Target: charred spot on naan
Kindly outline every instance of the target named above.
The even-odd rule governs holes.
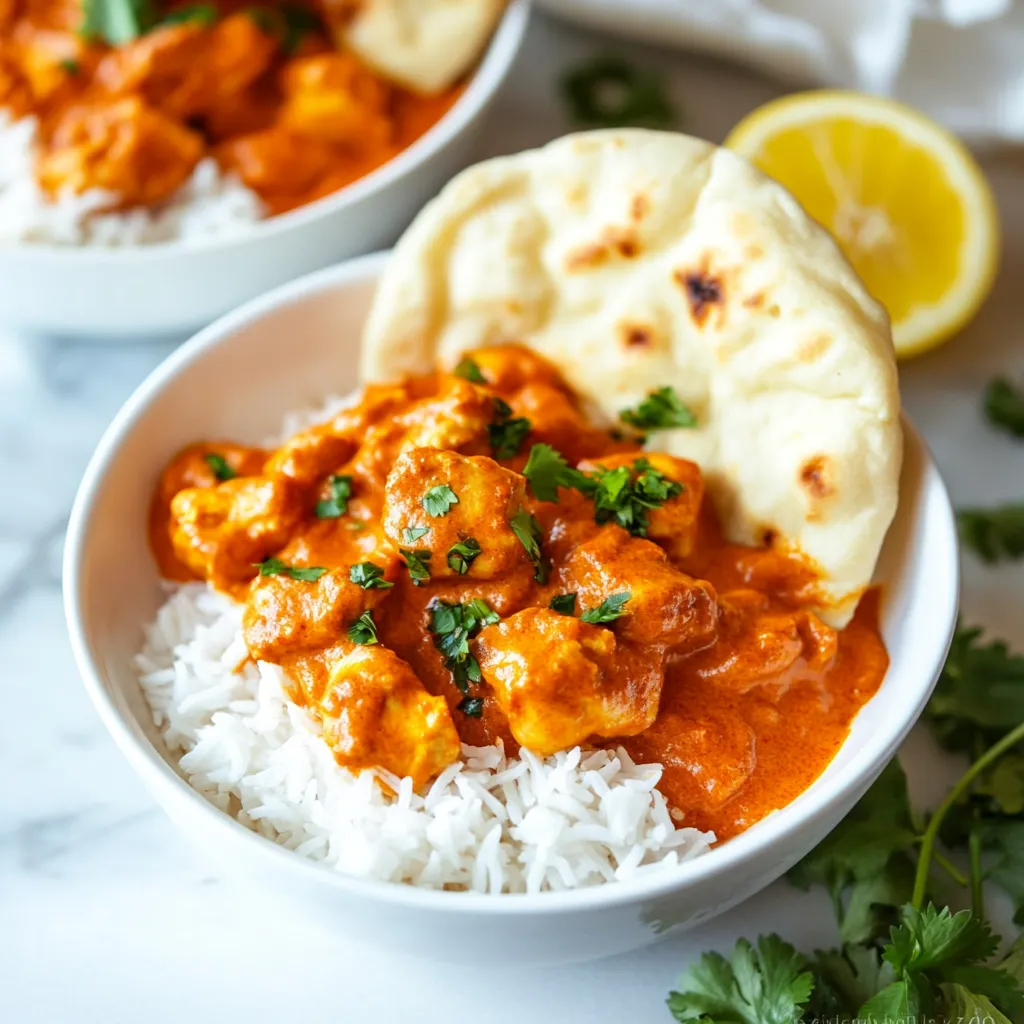
[[[639,240],[633,228],[609,227],[602,234],[602,238],[598,241],[584,244],[573,249],[567,253],[565,265],[567,271],[571,273],[592,269],[603,265],[616,256],[625,259],[632,259],[639,256],[641,248]]]
[[[624,322],[617,325],[623,346],[627,349],[650,349],[655,346],[657,335],[656,328],[650,324]]]
[[[827,334],[819,334],[801,344],[796,353],[798,361],[806,363],[814,363],[818,361],[825,355],[832,345],[832,338]]]
[[[646,194],[642,193],[637,193],[633,198],[630,205],[630,216],[633,221],[640,222],[648,214],[650,207],[650,202]]]
[[[831,459],[824,455],[816,455],[805,461],[800,469],[799,480],[802,487],[807,495],[811,500],[811,509],[808,515],[809,520],[815,518],[818,513],[818,507],[836,494],[831,463]]]
[[[699,268],[692,270],[677,269],[674,273],[674,278],[683,290],[688,302],[692,318],[698,326],[703,327],[714,310],[719,309],[719,324],[724,311],[725,290],[722,276],[712,274],[706,260]]]

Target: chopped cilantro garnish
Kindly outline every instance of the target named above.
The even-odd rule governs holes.
[[[285,55],[290,57],[298,49],[306,35],[318,31],[321,27],[320,19],[313,11],[306,7],[296,4],[276,4],[271,7],[263,6],[250,7],[245,11],[261,30],[267,34],[276,36]]]
[[[406,527],[403,532],[403,539],[406,544],[412,544],[430,532],[429,527]]]
[[[329,479],[330,497],[317,503],[315,510],[316,518],[325,519],[339,518],[347,512],[348,502],[352,495],[352,477],[348,475],[332,475]]]
[[[475,559],[480,555],[482,550],[475,538],[470,537],[454,545],[448,550],[447,563],[452,570],[461,574],[465,574]]]
[[[484,703],[483,698],[466,696],[457,704],[457,709],[468,716],[478,718],[482,717]]]
[[[376,625],[371,609],[367,609],[349,627],[347,631],[348,638],[355,643],[361,645],[373,645],[379,642]]]
[[[69,75],[75,77],[81,73],[81,66],[79,62],[72,58],[67,58],[59,61],[59,66]]]
[[[992,424],[1019,438],[1024,438],[1024,390],[1005,378],[996,378],[989,383],[985,396],[985,410],[987,417]]]
[[[556,595],[551,600],[549,604],[549,608],[561,614],[570,616],[574,614],[577,596],[576,592]]]
[[[469,649],[469,640],[476,636],[483,627],[496,623],[501,618],[481,599],[474,599],[463,604],[454,604],[438,601],[432,605],[429,629],[434,637],[434,644],[444,657],[445,666],[452,672],[455,684],[464,693],[468,692],[469,684],[481,682],[480,665]]]
[[[203,2],[197,2],[179,8],[160,18],[158,26],[162,26],[194,22],[204,26],[210,26],[218,19],[218,8],[212,4]]]
[[[254,564],[259,568],[259,575],[263,577],[278,575],[284,575],[298,581],[312,582],[317,580],[328,571],[323,567],[300,567],[290,566],[276,558],[269,558],[263,562]]]
[[[622,127],[626,126],[667,127],[677,122],[677,114],[667,95],[661,78],[656,73],[638,68],[620,56],[608,54],[594,57],[573,68],[563,76],[561,83],[571,120],[580,125],[596,127]]]
[[[600,624],[614,621],[621,617],[624,613],[623,609],[625,605],[631,598],[631,592],[626,591],[613,594],[608,597],[598,606],[583,612],[580,617],[581,621],[592,624]]]
[[[208,453],[204,456],[204,460],[214,473],[218,480],[223,482],[236,478],[238,474],[228,463],[224,457],[217,453]]]
[[[477,363],[468,357],[463,359],[454,367],[453,374],[473,383],[485,384],[486,380],[483,375]]]
[[[557,487],[574,488],[585,494],[591,493],[596,486],[585,473],[570,467],[564,457],[550,445],[543,443],[532,445],[523,473],[528,480],[532,493],[540,500],[553,502],[557,500]]]
[[[650,393],[635,409],[625,409],[620,414],[621,421],[640,430],[661,429],[675,427],[694,427],[698,423],[693,413],[679,397],[672,387],[667,386]]]
[[[494,398],[495,419],[487,428],[493,456],[496,460],[511,459],[516,455],[531,429],[531,422],[525,418],[512,416],[513,411],[509,405],[500,398]]]
[[[383,579],[384,571],[382,567],[371,562],[363,562],[351,566],[349,574],[350,581],[363,589],[385,589],[393,587],[393,583]]]
[[[430,516],[439,517],[446,515],[451,508],[460,501],[449,485],[439,485],[428,490],[422,499],[422,506]]]
[[[957,516],[960,537],[964,545],[975,552],[985,562],[994,563],[1003,559],[1018,559],[1024,557],[1024,503],[1013,503],[989,508],[959,509]]]
[[[542,532],[539,524],[536,519],[522,508],[510,521],[509,525],[523,546],[535,567],[534,578],[541,584],[546,583],[550,570],[550,564],[544,556],[541,548]]]
[[[399,553],[403,557],[411,579],[414,585],[420,586],[426,580],[430,578],[430,569],[429,565],[432,554],[429,549],[416,549],[400,548]]]
[[[654,468],[645,458],[634,460],[632,467],[622,466],[612,470],[600,468],[589,476],[595,487],[592,493],[595,506],[595,518],[598,523],[613,521],[636,536],[647,536],[649,510],[658,508],[666,501],[682,493],[683,487]]]

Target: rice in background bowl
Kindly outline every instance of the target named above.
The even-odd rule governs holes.
[[[659,935],[709,919],[772,882],[813,846],[846,814],[896,750],[925,703],[943,660],[955,620],[957,584],[956,536],[948,498],[924,446],[909,427],[900,506],[875,577],[885,588],[881,628],[893,661],[883,687],[854,722],[849,738],[825,773],[794,802],[718,849],[667,870],[574,891],[503,895],[429,890],[347,877],[257,836],[196,793],[173,768],[176,759],[154,726],[133,665],[145,625],[166,598],[149,554],[144,526],[153,483],[164,461],[198,435],[258,440],[277,430],[285,410],[313,406],[328,393],[345,393],[353,387],[357,342],[384,257],[374,256],[344,264],[294,284],[225,318],[173,355],[135,394],[113,423],[86,474],[69,529],[65,577],[66,608],[75,655],[97,709],[133,767],[181,828],[230,876],[250,879],[260,893],[271,893],[330,927],[356,930],[369,943],[442,959],[475,963],[481,949],[500,950],[503,964],[553,964],[608,955],[653,942]],[[301,338],[302,359],[294,358]]]
[[[247,300],[297,276],[390,242],[441,185],[468,161],[475,133],[515,60],[528,23],[530,0],[510,0],[487,50],[459,101],[433,128],[389,162],[348,187],[291,212],[265,220],[253,194],[206,164],[199,165],[176,203],[156,218],[146,214],[103,221],[96,227],[102,247],[75,248],[84,233],[80,207],[58,214],[40,228],[38,203],[22,180],[7,206],[0,196],[0,316],[7,325],[27,331],[89,337],[174,335],[187,332]],[[32,124],[0,125],[0,185],[23,168]],[[13,223],[17,233],[73,240],[72,245],[25,244],[9,242]],[[160,241],[144,247],[110,247],[130,240]],[[163,242],[173,230],[182,232],[183,240]]]

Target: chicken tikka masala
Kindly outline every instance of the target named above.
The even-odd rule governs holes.
[[[432,94],[418,94],[370,67],[341,42],[345,21],[359,6],[350,0],[323,3],[155,2],[132,0],[0,0],[0,119],[34,116],[39,122],[38,184],[49,196],[103,189],[116,197],[115,208],[151,207],[166,200],[187,181],[200,160],[210,156],[261,197],[269,213],[282,213],[326,195],[367,174],[407,147],[445,114],[463,90],[460,82]]]
[[[595,427],[556,368],[524,347],[478,348],[453,369],[368,387],[326,422],[299,432],[274,451],[217,441],[194,444],[176,456],[163,472],[151,509],[151,543],[165,578],[204,581],[244,603],[244,636],[250,657],[284,667],[293,701],[315,715],[339,765],[354,769],[377,767],[424,784],[460,756],[460,744],[494,744],[546,755],[578,745],[622,744],[634,759],[665,766],[659,785],[678,819],[727,839],[796,797],[822,772],[844,740],[854,716],[880,685],[889,661],[878,629],[878,592],[867,591],[851,624],[838,632],[814,614],[815,570],[807,561],[778,547],[749,548],[724,541],[697,464],[642,448],[646,409],[624,414],[624,431]],[[677,396],[664,388],[647,401],[681,411]]]

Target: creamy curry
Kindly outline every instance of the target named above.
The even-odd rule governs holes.
[[[188,179],[199,160],[210,155],[260,196],[271,213],[280,213],[320,198],[367,174],[407,147],[443,116],[459,96],[461,85],[434,96],[419,96],[390,82],[335,45],[330,23],[344,16],[345,4],[243,3],[232,0],[158,4],[136,36],[116,46],[106,45],[101,28],[91,28],[98,12],[118,2],[132,12],[150,5],[123,0],[0,0],[0,112],[16,118],[34,114],[41,128],[36,180],[49,195],[100,189],[116,194],[119,208],[155,205],[166,199]]]
[[[697,464],[641,449],[642,437],[594,427],[555,368],[523,347],[477,349],[454,369],[369,387],[328,421],[300,432],[274,451],[221,442],[199,442],[178,454],[164,470],[151,507],[151,541],[163,575],[175,580],[203,579],[244,603],[244,634],[250,656],[285,668],[293,700],[316,716],[339,764],[355,769],[376,766],[423,784],[460,755],[460,741],[480,746],[498,740],[545,755],[583,743],[621,743],[636,760],[664,764],[660,788],[684,822],[728,838],[792,800],[824,770],[885,674],[888,660],[878,629],[878,594],[869,590],[849,627],[837,632],[811,612],[816,573],[803,560],[777,547],[745,548],[723,540]]]

